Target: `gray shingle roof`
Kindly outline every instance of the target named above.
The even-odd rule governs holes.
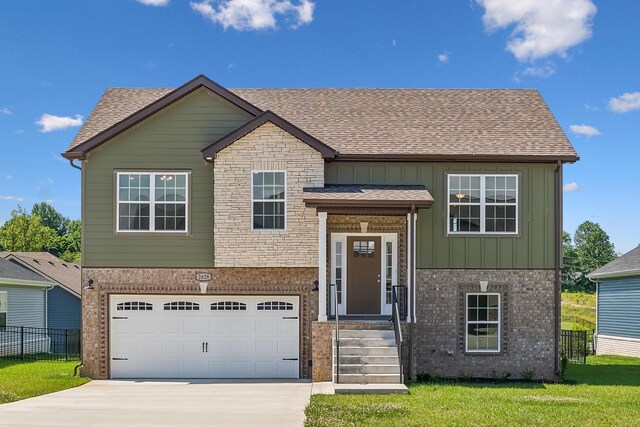
[[[338,202],[342,207],[350,203],[355,204],[366,204],[367,206],[380,205],[409,206],[413,205],[418,206],[427,206],[433,203],[433,199],[431,195],[425,187],[421,185],[399,185],[395,186],[375,185],[328,185],[324,187],[312,188],[305,188],[303,198],[306,203],[312,205],[324,205]]]
[[[339,152],[342,158],[350,155],[429,156],[476,156],[483,157],[526,156],[543,159],[577,159],[577,154],[537,90],[449,89],[229,89],[234,93],[263,110],[270,110]],[[106,91],[71,144],[69,150],[173,91],[166,88],[140,89],[113,88]]]
[[[0,283],[2,283],[2,279],[7,279],[22,280],[34,282],[48,282],[53,284],[54,282],[31,270],[16,263],[0,257]]]
[[[79,297],[81,294],[81,273],[80,266],[76,264],[67,262],[47,252],[6,252],[0,253],[0,257],[6,258],[12,255],[20,262],[27,265],[28,267],[41,273],[46,277],[58,283],[71,292]]]
[[[626,275],[635,273],[640,277],[640,246],[636,247],[636,248],[621,256],[589,274],[589,277],[593,278],[610,277],[614,277],[618,275]]]

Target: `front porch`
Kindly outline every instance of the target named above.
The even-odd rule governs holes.
[[[305,189],[305,203],[316,208],[318,217],[318,319],[312,326],[312,376],[314,381],[334,381],[341,372],[351,382],[402,382],[402,366],[406,368],[411,357],[403,348],[408,348],[408,325],[414,321],[415,305],[415,273],[417,209],[430,207],[434,201],[424,186],[329,186],[322,188]],[[336,338],[336,326],[339,331],[346,331],[344,357],[336,357],[337,348],[344,348]],[[344,358],[345,369],[338,367]]]

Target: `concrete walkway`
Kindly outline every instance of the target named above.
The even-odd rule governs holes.
[[[309,400],[312,384],[306,381],[215,380],[197,380],[151,381],[93,381],[80,387],[16,402],[0,405],[0,426],[74,427],[79,426],[191,426],[302,426],[304,421],[304,409]]]

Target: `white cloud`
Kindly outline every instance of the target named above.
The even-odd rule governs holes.
[[[68,129],[68,128],[81,126],[83,122],[83,118],[79,115],[75,115],[75,117],[62,116],[58,116],[47,114],[43,114],[39,120],[34,123],[42,127],[41,128],[40,131],[45,133],[48,132]]]
[[[521,74],[525,76],[532,77],[543,78],[547,78],[553,75],[556,71],[555,64],[550,62],[545,65],[539,66],[534,66],[528,67],[523,70]]]
[[[450,59],[450,56],[446,53],[442,53],[437,56],[439,62],[444,63],[448,63]]]
[[[2,107],[4,108],[0,109],[0,113],[7,115],[11,115],[12,113],[13,112],[6,107]]]
[[[23,134],[24,132],[24,130],[22,129],[17,129],[15,132],[15,134]]]
[[[15,201],[20,202],[24,200],[22,197],[10,196],[0,196],[0,200],[9,201]]]
[[[563,188],[564,192],[575,192],[580,190],[582,188],[581,187],[578,183],[574,182],[572,182],[564,185]]]
[[[396,39],[392,39],[391,42],[392,46],[395,47],[397,46],[397,42]]]
[[[608,103],[610,109],[618,113],[624,113],[640,109],[640,92],[635,92],[633,93],[624,93],[624,94],[614,98],[611,98]]]
[[[53,184],[54,182],[55,181],[51,178],[49,177],[43,180],[39,180],[38,183],[41,184]]]
[[[68,162],[68,160],[57,154],[52,153],[51,155],[52,159],[63,162]]]
[[[232,28],[238,30],[265,30],[277,28],[277,20],[278,16],[288,21],[293,29],[312,22],[315,3],[309,0],[203,0],[198,2],[190,2],[191,8],[213,22],[222,25],[224,29]]]
[[[161,6],[165,6],[169,4],[169,0],[136,0],[140,3],[144,5],[151,6],[157,6],[155,7]]]
[[[13,178],[13,176],[12,175],[9,175],[5,176],[5,179],[8,180],[12,180]]]
[[[583,125],[571,125],[570,127],[570,131],[575,134],[585,136],[589,138],[596,136],[601,135],[601,132],[596,128],[592,126],[581,124]]]
[[[600,110],[598,108],[593,106],[589,103],[585,103],[584,106],[585,110],[588,111],[593,112],[591,111],[596,111]]]
[[[506,49],[514,54],[517,59],[521,61],[540,59],[555,54],[565,58],[568,49],[577,45],[590,38],[592,34],[592,21],[597,9],[592,0],[476,0],[485,10],[483,21],[486,30],[493,31],[513,26],[515,27],[507,43]]]

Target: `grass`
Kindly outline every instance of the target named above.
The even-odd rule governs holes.
[[[595,294],[571,292],[562,292],[562,304],[561,309],[562,315],[579,317],[592,323],[595,323],[596,317],[595,310],[596,302],[596,298]]]
[[[551,425],[574,426],[617,426],[638,425],[640,418],[640,359],[605,356],[588,357],[588,365],[570,365],[566,374],[569,384],[548,384],[517,382],[501,383],[470,383],[450,381],[435,381],[410,385],[410,395],[377,396],[355,395],[313,395],[306,411],[305,427],[374,426],[503,426],[534,426]]]
[[[74,367],[79,362],[51,362],[47,361],[25,362],[5,360],[0,360],[0,404],[14,401],[71,388],[88,382],[90,378],[74,377],[73,372]]]

